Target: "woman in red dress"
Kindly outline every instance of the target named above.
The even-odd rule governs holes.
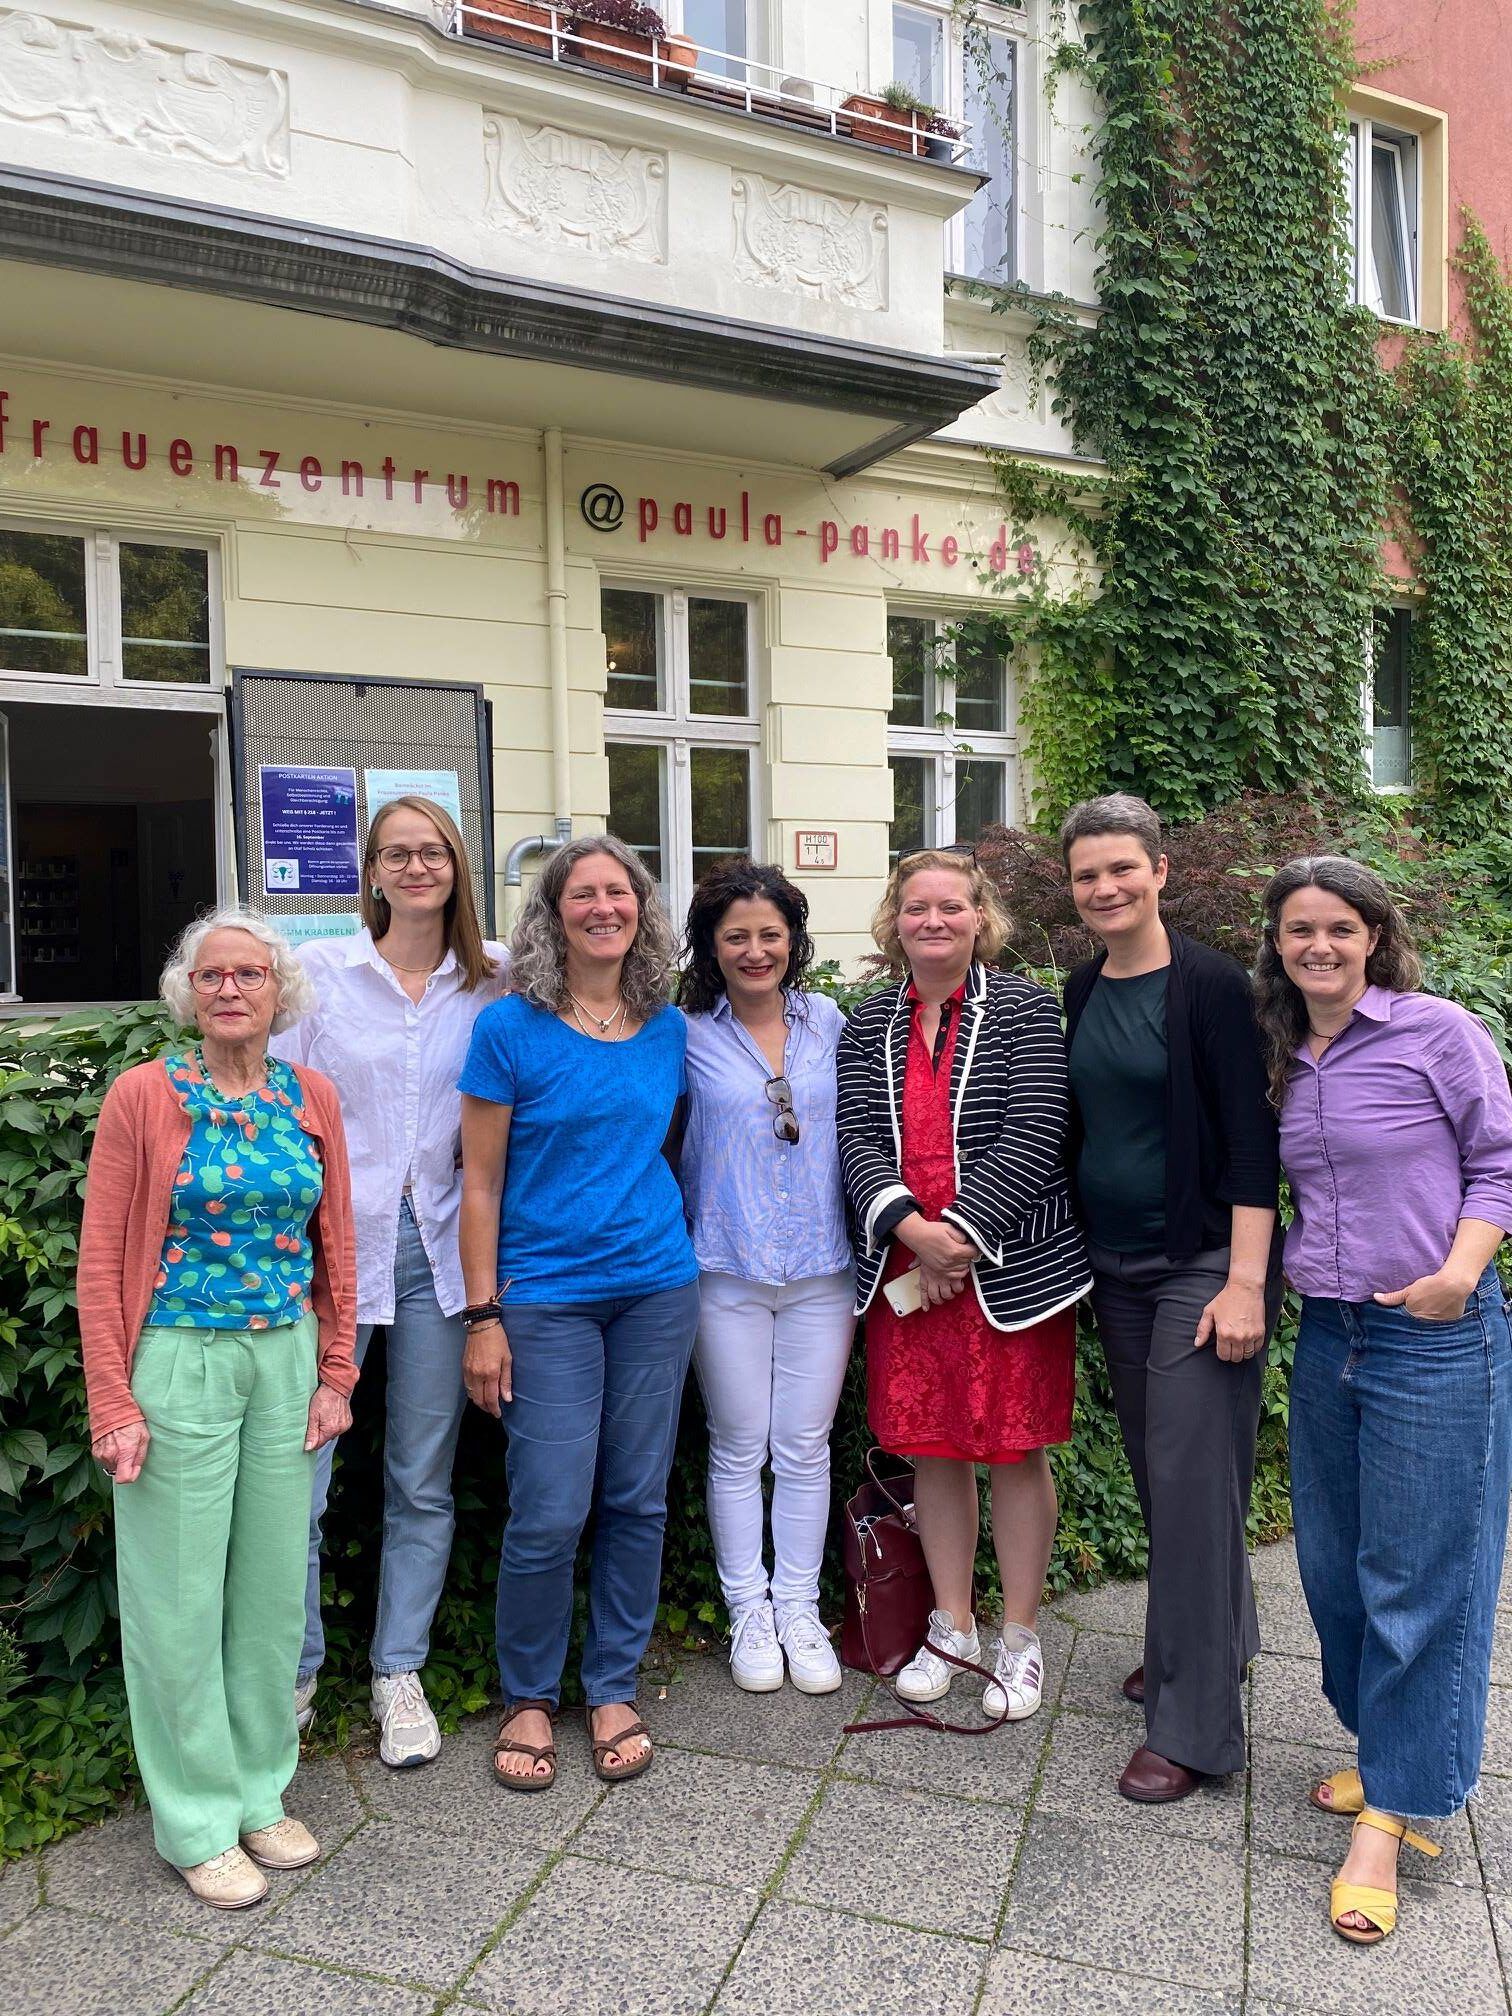
[[[869,1422],[882,1447],[914,1460],[916,1513],[936,1600],[925,1644],[895,1679],[908,1701],[936,1701],[948,1691],[959,1660],[981,1663],[971,1590],[978,1531],[977,1463],[989,1465],[993,1532],[1003,1594],[1004,1622],[984,1711],[1021,1720],[1040,1706],[1044,1664],[1035,1625],[1058,1512],[1046,1446],[1070,1439],[1075,1376],[1075,1302],[1091,1287],[1087,1257],[1070,1205],[1064,1155],[1069,1111],[1066,1063],[1058,1006],[1043,988],[994,968],[1010,928],[985,874],[965,855],[930,850],[905,857],[892,874],[872,930],[904,982],[860,1005],[841,1037],[838,1056],[840,1159],[857,1240],[858,1313],[865,1313]],[[879,1290],[916,1271],[919,1307],[900,1317]]]

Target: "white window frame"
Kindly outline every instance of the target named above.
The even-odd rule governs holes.
[[[729,58],[729,74],[733,83],[758,89],[769,88],[779,81],[773,73],[779,64],[776,46],[778,0],[744,0],[746,46],[744,52],[720,51]],[[687,0],[676,0],[675,6],[664,10],[671,31],[696,40],[687,24]]]
[[[1398,326],[1422,326],[1423,275],[1422,270],[1424,151],[1421,135],[1363,116],[1350,119],[1346,165],[1350,235],[1354,262],[1352,296],[1357,303],[1370,307],[1381,321]],[[1388,149],[1396,156],[1399,218],[1406,260],[1405,281],[1409,312],[1405,317],[1390,315],[1375,299],[1373,234],[1374,153],[1377,147]]]
[[[1411,710],[1412,706],[1410,656],[1406,668],[1406,701],[1404,727],[1407,740],[1408,777],[1403,781],[1379,783],[1376,776],[1376,729],[1374,715],[1374,698],[1377,667],[1375,642],[1376,628],[1374,617],[1366,632],[1365,674],[1361,690],[1362,726],[1366,772],[1372,792],[1379,797],[1409,795],[1415,788],[1411,731]],[[1417,611],[1410,602],[1382,604],[1376,614],[1404,615],[1408,618],[1409,645],[1412,624],[1417,620]]]
[[[1008,826],[1019,824],[1021,791],[1018,761],[1017,688],[1011,661],[1006,655],[1003,662],[1003,730],[962,729],[955,721],[955,646],[949,634],[965,618],[965,612],[952,616],[890,603],[887,617],[932,622],[939,647],[932,672],[926,676],[924,703],[926,725],[918,727],[888,724],[887,757],[925,758],[925,845],[941,847],[956,844],[957,759],[1001,762],[1003,775],[1002,820]]]
[[[1025,273],[1023,190],[1026,171],[1024,113],[1028,80],[1029,24],[1025,9],[1008,5],[981,4],[977,9],[973,25],[980,31],[995,31],[1009,38],[1013,46],[1012,167],[1013,179],[1008,220],[1011,256],[1006,269],[987,275],[971,275],[967,263],[967,224],[965,210],[945,223],[945,263],[948,276],[970,279],[979,284],[1011,286]],[[958,124],[967,122],[966,22],[953,0],[894,0],[888,16],[889,64],[893,46],[894,23],[899,13],[932,19],[938,26],[941,43],[943,100],[938,109]],[[979,137],[971,132],[968,144]]]
[[[88,704],[168,706],[181,707],[198,700],[219,714],[225,685],[224,625],[220,544],[215,538],[145,527],[113,529],[61,519],[47,520],[0,515],[0,531],[80,540],[84,547],[86,673],[81,676],[14,669],[6,664],[8,640],[0,636],[0,700],[35,701],[47,694]],[[210,680],[177,682],[132,680],[124,677],[121,611],[120,549],[123,545],[177,547],[207,554]]]
[[[666,660],[666,689],[659,709],[604,709],[604,742],[651,746],[663,751],[661,821],[664,895],[675,924],[685,916],[694,886],[692,817],[691,754],[696,749],[742,748],[750,750],[748,828],[752,853],[760,854],[762,732],[756,646],[758,599],[752,595],[699,585],[668,586],[645,580],[605,578],[600,592],[623,592],[654,596],[661,604]],[[689,599],[735,603],[746,610],[746,669],[747,713],[734,717],[692,712],[688,609]]]

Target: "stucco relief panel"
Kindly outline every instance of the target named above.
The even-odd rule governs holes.
[[[825,193],[755,175],[737,175],[732,182],[735,270],[739,279],[788,292],[795,285],[825,303],[866,311],[883,311],[888,306],[888,224],[885,206],[860,201],[846,202]]]
[[[1028,419],[1044,425],[1048,415],[1044,383],[1040,372],[1030,359],[1027,344],[1021,339],[1010,338],[1006,343],[1003,360],[1001,389],[983,401],[983,409],[994,417],[1005,420]]]
[[[226,59],[207,51],[169,47],[122,29],[81,27],[31,12],[0,12],[0,119],[60,127],[72,135],[130,145],[161,156],[183,158],[279,177],[289,174],[288,85],[284,73]]]
[[[548,126],[526,126],[512,117],[490,117],[483,124],[488,183],[484,216],[495,226],[548,245],[575,246],[593,254],[659,264],[667,262],[667,156],[663,153],[632,147],[616,147],[594,137]]]

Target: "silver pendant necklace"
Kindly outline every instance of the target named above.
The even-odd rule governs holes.
[[[627,1006],[622,995],[616,1010],[607,1017],[599,1017],[590,1010],[583,1007],[569,989],[568,996],[575,1020],[583,1034],[592,1037],[592,1032],[583,1019],[585,1015],[597,1027],[599,1039],[608,1039],[612,1027],[624,1022]]]

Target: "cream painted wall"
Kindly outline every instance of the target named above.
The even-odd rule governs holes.
[[[0,525],[205,537],[221,551],[226,659],[234,666],[478,682],[494,706],[496,851],[549,826],[553,809],[540,440],[528,434],[168,388],[150,382],[51,372],[0,360]],[[603,579],[657,587],[742,586],[756,600],[762,791],[768,852],[791,870],[798,828],[836,831],[838,868],[805,874],[822,951],[852,962],[868,949],[867,924],[885,869],[891,785],[885,759],[891,682],[884,631],[889,606],[948,615],[1022,586],[1014,551],[1006,575],[989,567],[1004,530],[987,468],[969,453],[923,449],[846,486],[786,466],[733,466],[695,455],[654,458],[615,444],[568,439],[566,458],[571,781],[574,821],[600,828],[609,809],[602,712],[606,672],[598,602]],[[619,531],[595,532],[578,507],[591,483],[613,484],[625,503]],[[1035,533],[1035,563],[1058,581],[1071,565],[1046,526]],[[518,484],[519,515],[485,509],[481,487],[489,477]],[[362,463],[365,494],[342,493],[342,463]],[[237,449],[239,477],[216,476],[216,447]],[[148,458],[140,472],[122,466],[122,439]],[[393,465],[391,498],[379,474],[385,459]],[[468,477],[466,507],[447,497]],[[887,532],[897,536],[897,558],[881,550]]]

